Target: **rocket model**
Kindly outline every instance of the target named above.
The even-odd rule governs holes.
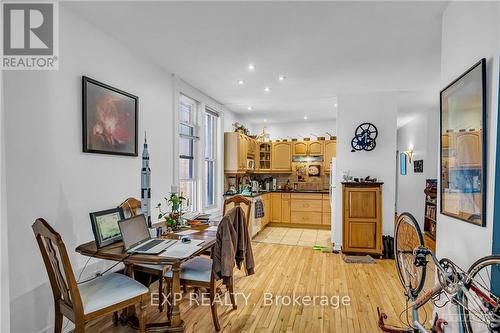
[[[145,138],[143,151],[142,158],[141,183],[141,212],[144,214],[149,227],[151,227],[151,183],[150,179],[151,175],[151,170],[149,166],[149,155],[146,135],[145,133]]]

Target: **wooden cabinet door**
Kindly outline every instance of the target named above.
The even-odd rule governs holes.
[[[309,145],[308,149],[309,155],[314,155],[316,156],[325,154],[324,153],[324,142],[322,141],[311,141],[310,143],[309,141]]]
[[[271,165],[273,171],[282,172],[291,172],[291,164],[292,148],[290,142],[276,142],[272,144]]]
[[[247,137],[245,137],[247,141],[248,148],[247,155],[255,156],[256,150],[256,141],[254,139]]]
[[[363,188],[349,187],[343,186],[343,252],[350,253],[366,253],[381,254],[381,228],[382,224],[381,195],[381,191],[380,187],[371,187]]]
[[[290,223],[290,216],[291,212],[290,203],[291,201],[289,193],[288,195],[283,194],[281,198],[281,223]]]
[[[269,194],[265,194],[263,195],[264,199],[264,225],[266,225],[270,222],[271,218],[272,210],[272,203]]]
[[[271,218],[271,222],[281,222],[282,208],[282,204],[281,193],[272,193],[271,196],[271,212],[272,210]]]
[[[336,156],[336,140],[329,140],[324,142],[324,157],[323,168],[326,172],[330,172],[331,170],[330,161],[331,163],[332,158]]]
[[[475,168],[480,167],[482,162],[481,159],[482,151],[481,136],[481,132],[477,131],[473,132],[462,132],[457,134],[455,140],[456,158],[456,162],[457,166],[462,167],[469,167]]]
[[[238,156],[238,161],[239,169],[242,170],[246,170],[247,157],[248,143],[245,135],[240,134],[238,137],[238,143],[239,147]]]
[[[300,141],[302,142],[294,142],[293,145],[293,155],[307,155],[308,147],[308,143],[304,141]]]

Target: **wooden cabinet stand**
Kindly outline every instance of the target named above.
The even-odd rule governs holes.
[[[346,253],[367,254],[378,256],[382,254],[382,183],[343,183],[343,195],[342,200],[343,210],[343,245],[342,252]]]

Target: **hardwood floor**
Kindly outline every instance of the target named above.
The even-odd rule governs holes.
[[[241,292],[250,296],[246,306],[243,297],[237,297],[238,309],[234,310],[229,306],[218,306],[219,318],[223,332],[340,332],[359,333],[379,332],[377,325],[377,306],[389,316],[388,323],[399,325],[399,316],[405,305],[401,285],[396,273],[394,260],[377,260],[377,264],[346,264],[338,254],[315,252],[309,247],[293,246],[253,242],[253,246],[256,265],[256,274],[248,277],[238,270],[235,275],[235,292]],[[295,296],[350,296],[350,305],[337,307],[319,305],[279,305],[265,306],[264,301],[265,293],[271,293],[276,296],[291,296],[295,292]],[[181,308],[186,332],[214,332],[209,306],[190,305],[187,293]],[[87,332],[136,332],[127,326],[114,326],[111,321],[111,317],[104,317],[88,325]],[[160,314],[156,307],[148,306],[148,316],[149,320],[160,320],[166,316],[164,312]],[[432,311],[427,306],[428,322]],[[427,277],[432,282],[434,277]],[[152,286],[151,291],[157,290]]]

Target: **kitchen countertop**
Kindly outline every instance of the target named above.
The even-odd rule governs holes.
[[[302,193],[323,194],[327,194],[330,192],[327,190],[278,190],[274,191],[271,191],[253,192],[250,194],[246,194],[242,196],[249,197],[257,197],[264,194],[269,193]],[[228,197],[236,195],[239,195],[236,193],[234,194],[223,194],[224,197]]]

